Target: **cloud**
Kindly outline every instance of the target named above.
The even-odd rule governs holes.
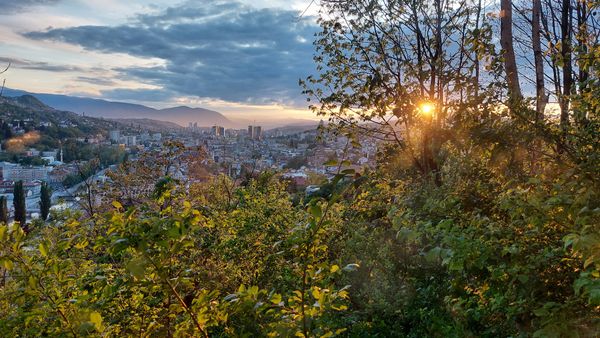
[[[75,81],[81,82],[102,86],[115,86],[116,82],[110,79],[101,77],[82,76],[78,76]]]
[[[41,5],[54,5],[62,0],[0,0],[0,15],[4,15],[16,13],[20,12],[25,11],[30,7]]]
[[[10,63],[11,67],[20,68],[18,69],[36,70],[52,72],[82,72],[87,70],[77,66],[58,64],[52,64],[45,62],[32,61],[25,59],[20,59],[4,57],[0,57],[0,64],[6,64]]]
[[[116,69],[122,79],[134,80],[165,89],[180,96],[204,97],[234,102],[255,103],[296,103],[302,101],[297,81],[313,72],[314,68],[312,60],[313,48],[311,42],[317,28],[311,20],[297,20],[298,12],[279,9],[259,9],[236,2],[191,2],[152,14],[137,15],[129,24],[117,26],[83,26],[52,29],[23,33],[30,39],[59,41],[81,46],[88,50],[109,53],[123,53],[142,58],[158,58],[164,60],[164,65],[151,67],[133,67]],[[129,92],[121,91],[118,96]]]

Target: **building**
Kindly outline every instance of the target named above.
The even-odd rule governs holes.
[[[136,146],[137,144],[137,137],[133,135],[130,135],[125,137],[125,144],[128,146]]]
[[[247,131],[248,129],[248,137],[249,139],[253,139],[253,126],[251,125],[249,125]]]
[[[262,138],[262,127],[260,126],[253,126],[253,128],[252,139],[257,140],[263,139]]]
[[[110,141],[115,142],[119,142],[121,137],[120,132],[119,130],[112,130],[110,131],[109,132],[109,137]]]
[[[40,180],[47,181],[50,168],[43,166],[32,166],[24,167],[20,165],[6,162],[3,162],[0,166],[2,179],[6,181],[18,181],[31,182]]]
[[[223,137],[225,135],[225,131],[224,127],[220,126],[213,126],[211,129],[211,134],[215,136]]]

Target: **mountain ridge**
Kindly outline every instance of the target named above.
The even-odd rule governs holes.
[[[13,97],[28,95],[36,98],[44,104],[57,110],[70,111],[78,114],[101,118],[112,119],[144,119],[144,118],[176,123],[182,126],[192,123],[198,123],[199,126],[208,127],[215,125],[221,125],[225,127],[232,127],[237,125],[220,113],[215,111],[203,108],[197,108],[182,106],[158,109],[139,104],[111,101],[102,99],[81,97],[56,94],[33,93],[21,90],[4,88],[4,96]]]

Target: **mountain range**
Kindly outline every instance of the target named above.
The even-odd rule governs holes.
[[[218,112],[202,108],[193,108],[184,106],[162,109],[157,109],[137,104],[107,101],[107,100],[52,94],[30,93],[26,91],[4,88],[3,96],[14,97],[25,95],[32,95],[45,104],[58,110],[74,112],[80,115],[110,119],[150,119],[171,122],[184,126],[190,123],[198,123],[198,126],[209,127],[214,125],[218,125],[230,128],[239,126]]]

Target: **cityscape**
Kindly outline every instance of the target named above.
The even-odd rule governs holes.
[[[280,128],[265,130],[259,125],[250,125],[245,129],[234,129],[216,125],[209,127],[190,122],[188,126],[164,131],[144,130],[141,126],[112,129],[91,136],[60,140],[60,144],[71,141],[82,144],[122,151],[129,160],[135,160],[136,156],[145,152],[161,152],[165,143],[171,141],[181,142],[186,148],[201,148],[205,157],[202,162],[206,170],[205,181],[211,176],[225,175],[236,180],[249,171],[256,173],[271,171],[279,173],[282,179],[289,181],[298,189],[311,190],[324,178],[332,178],[339,169],[337,165],[325,165],[329,160],[344,157],[348,162],[342,169],[353,169],[359,172],[373,163],[377,153],[377,143],[368,139],[361,143],[361,147],[347,150],[348,140],[343,137],[324,137],[317,125]],[[83,173],[82,169],[88,165],[88,161],[74,158],[66,162],[65,147],[41,150],[32,147],[27,147],[16,153],[11,149],[1,151],[0,156],[37,164],[24,164],[7,161],[0,162],[0,196],[6,197],[9,212],[13,212],[13,189],[16,182],[22,181],[26,194],[27,216],[39,217],[40,194],[42,182],[47,182],[53,190],[52,199],[54,209],[78,209],[81,197],[82,181],[87,180],[99,184],[111,184],[105,172],[115,169],[120,163],[112,163],[95,167],[93,171]],[[52,127],[67,128],[73,126],[63,120],[55,127],[51,122],[43,121],[38,124],[26,121],[2,121],[6,132],[18,138],[30,133],[20,126],[26,124],[28,130],[41,130]]]

